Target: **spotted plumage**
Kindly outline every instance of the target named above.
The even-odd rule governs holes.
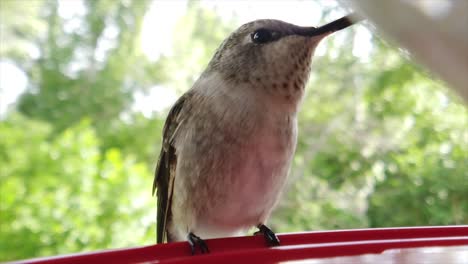
[[[206,69],[190,90],[177,101],[170,111],[164,127],[162,147],[153,185],[158,197],[157,242],[187,240],[196,244],[199,238],[208,238],[237,235],[253,226],[259,226],[260,231],[276,243],[274,234],[264,226],[284,187],[295,148],[297,135],[297,114],[309,73],[311,58],[315,48],[323,36],[310,37],[306,34],[315,28],[300,27],[277,20],[258,20],[242,26],[228,37],[221,45]]]

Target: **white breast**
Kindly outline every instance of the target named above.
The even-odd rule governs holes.
[[[296,114],[280,109],[276,103],[267,103],[264,98],[253,93],[253,87],[215,87],[224,83],[214,74],[193,89],[205,99],[201,101],[198,109],[192,109],[192,118],[187,123],[187,127],[181,130],[177,140],[178,163],[173,202],[173,208],[184,208],[184,210],[173,210],[174,227],[182,240],[187,232],[192,232],[204,238],[232,236],[243,230],[265,222],[278,199],[285,183],[296,144]],[[201,145],[197,142],[207,142],[203,135],[209,135],[210,143]],[[199,126],[201,119],[205,120],[204,125]]]
[[[205,236],[212,237],[231,235],[237,232],[257,225],[266,221],[281,194],[286,181],[292,157],[294,153],[296,142],[296,122],[295,117],[285,116],[277,116],[266,122],[254,132],[242,147],[231,153],[226,153],[223,158],[233,162],[237,166],[226,175],[213,175],[213,177],[223,177],[225,181],[216,191],[223,192],[217,196],[224,198],[217,201],[214,205],[198,222]]]

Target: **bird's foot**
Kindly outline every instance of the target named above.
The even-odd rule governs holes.
[[[263,224],[260,224],[256,227],[260,230],[256,232],[255,231],[254,235],[260,235],[260,234],[264,236],[265,240],[269,246],[279,246],[280,244],[280,240],[272,230]]]
[[[191,248],[191,252],[193,256],[194,255],[196,251],[197,246],[202,254],[207,253],[209,253],[209,250],[207,245],[205,241],[191,232],[190,232],[187,237],[189,243]]]

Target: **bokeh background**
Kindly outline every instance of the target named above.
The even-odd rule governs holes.
[[[156,199],[151,196],[153,173],[161,141],[161,129],[170,106],[197,78],[222,40],[242,23],[259,18],[275,18],[302,25],[316,25],[330,21],[348,13],[335,1],[238,1],[60,0],[0,0],[0,261],[112,248],[147,245],[155,242]],[[321,44],[314,59],[311,77],[300,115],[298,148],[294,160],[287,191],[270,221],[271,227],[278,232],[349,228],[430,225],[468,224],[468,112],[466,106],[442,83],[421,67],[413,63],[409,55],[395,44],[387,42],[361,24],[335,34]]]

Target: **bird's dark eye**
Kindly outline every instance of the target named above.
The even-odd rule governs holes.
[[[255,31],[251,34],[252,43],[253,42],[259,44],[261,44],[269,42],[273,40],[273,32],[269,30],[265,29],[259,29]]]

